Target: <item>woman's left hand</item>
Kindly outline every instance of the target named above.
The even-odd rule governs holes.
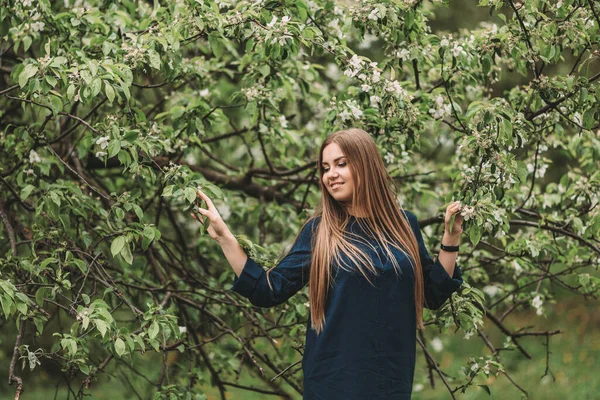
[[[444,221],[445,225],[445,232],[450,235],[455,237],[459,237],[462,233],[462,224],[463,218],[460,213],[462,206],[460,201],[455,201],[447,207]]]

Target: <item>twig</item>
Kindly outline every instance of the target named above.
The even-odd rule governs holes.
[[[8,380],[9,386],[16,382],[17,386],[15,395],[14,400],[19,400],[21,396],[23,389],[23,385],[22,378],[14,373],[16,361],[18,357],[19,353],[18,349],[19,349],[21,342],[25,324],[25,321],[21,320],[13,351],[13,353],[9,368],[9,375]]]

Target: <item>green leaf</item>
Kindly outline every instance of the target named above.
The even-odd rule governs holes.
[[[113,257],[120,253],[123,248],[125,244],[125,237],[123,236],[117,236],[119,237],[115,238],[111,244],[111,252]]]
[[[35,75],[38,71],[38,67],[32,64],[28,64],[20,74],[18,79],[20,87],[23,88],[28,82],[31,77],[35,76]]]
[[[154,50],[151,49],[147,51],[150,66],[155,69],[160,70],[161,66],[161,62],[159,54]]]
[[[168,185],[163,189],[162,196],[165,197],[169,197],[173,195],[173,190],[175,187],[175,185]]]
[[[79,259],[75,259],[71,262],[74,264],[75,264],[80,271],[85,274],[87,271],[87,266],[85,262],[83,260]]]
[[[107,331],[109,325],[108,324],[108,323],[103,320],[99,319],[95,319],[94,322],[94,323],[101,334],[102,337],[104,337]]]
[[[22,315],[26,315],[27,313],[28,308],[26,304],[24,303],[19,302],[15,304],[17,309]]]
[[[76,87],[72,84],[68,86],[67,93],[67,99],[71,101],[73,100],[75,92]]]
[[[305,305],[303,304],[296,304],[296,309],[297,313],[301,315],[302,316],[306,316],[308,311]]]
[[[112,104],[115,97],[115,92],[112,86],[106,81],[104,81],[105,87],[105,93],[110,104],[111,103]]]
[[[117,338],[114,344],[116,353],[120,357],[124,354],[125,350],[125,344],[123,340],[119,338]]]
[[[146,226],[143,231],[143,236],[149,240],[151,241],[154,240],[155,235],[155,231],[153,227],[149,226]]]
[[[43,287],[39,289],[38,289],[36,293],[36,303],[41,307],[45,306],[44,305],[44,300],[45,294],[47,289]]]
[[[469,237],[474,247],[478,244],[480,240],[482,235],[482,231],[481,227],[477,225],[473,225],[469,231]]]
[[[32,43],[32,38],[29,36],[25,36],[23,39],[24,52],[27,52],[29,49]]]
[[[113,157],[118,154],[121,149],[121,144],[119,139],[118,138],[110,141],[108,147],[108,158]]]
[[[136,204],[133,204],[132,206],[136,215],[140,221],[142,221],[144,214],[142,208]]]
[[[20,195],[21,200],[23,201],[28,198],[31,193],[35,188],[34,186],[29,184],[22,189]]]
[[[123,81],[120,85],[121,88],[127,101],[129,101],[130,97],[131,97],[130,93],[129,88],[126,83],[123,83]]]
[[[148,331],[149,339],[151,340],[155,338],[158,335],[159,331],[159,324],[155,321],[153,321]]]
[[[91,81],[90,87],[91,91],[91,95],[92,97],[96,97],[100,92],[101,91],[101,87],[102,81],[97,77]]]
[[[490,388],[486,385],[478,384],[478,386],[484,389],[488,394],[490,397],[492,394]]]
[[[193,203],[197,196],[196,191],[194,188],[188,187],[184,189],[184,195],[187,200],[189,203]]]
[[[522,162],[519,162],[517,166],[517,175],[521,183],[526,183],[527,181],[527,177],[528,173],[526,165]]]
[[[222,56],[223,52],[223,44],[222,44],[220,36],[219,37],[217,33],[214,32],[210,32],[208,37],[210,46],[212,51],[215,56],[215,57],[219,58]]]
[[[55,77],[48,75],[44,77],[46,78],[45,79],[48,84],[53,87],[57,84],[58,81],[57,80]]]
[[[126,262],[130,265],[132,265],[133,257],[129,245],[125,245],[122,249],[120,253],[124,260]]]

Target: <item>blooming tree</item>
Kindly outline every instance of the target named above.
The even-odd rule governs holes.
[[[515,310],[530,309],[541,317],[553,301],[552,283],[583,297],[597,297],[600,220],[598,41],[600,37],[600,2],[589,0],[538,1],[480,0],[497,22],[449,34],[433,33],[429,22],[441,1],[389,0],[342,3],[326,0],[175,0],[170,2],[73,0],[2,0],[0,11],[1,58],[0,167],[0,299],[4,329],[1,337],[10,359],[5,371],[18,398],[39,369],[61,367],[63,385],[78,399],[95,391],[104,375],[127,368],[123,381],[147,360],[155,360],[157,373],[136,389],[160,398],[205,399],[203,389],[212,384],[223,395],[229,386],[256,390],[238,379],[243,369],[263,380],[267,393],[291,396],[302,394],[300,361],[308,313],[307,288],[276,309],[258,309],[228,290],[234,276],[219,248],[189,216],[199,185],[216,201],[222,215],[248,253],[267,268],[276,265],[319,197],[316,150],[327,134],[342,127],[360,127],[372,134],[397,185],[400,205],[419,214],[432,254],[442,236],[444,203],[462,200],[465,236],[459,258],[466,282],[442,308],[425,312],[426,323],[440,330],[430,342],[423,332],[418,341],[432,380],[438,377],[453,397],[479,384],[490,374],[504,376],[525,394],[528,386],[503,365],[503,351],[515,350],[530,358],[520,338],[537,335],[547,344],[561,330],[539,331],[510,326],[503,320]],[[481,339],[489,351],[474,355],[452,381],[435,362],[448,329],[463,331],[465,340]],[[501,344],[491,342],[486,334],[498,329],[507,339]]]

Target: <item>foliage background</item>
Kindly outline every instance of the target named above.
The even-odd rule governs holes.
[[[315,150],[329,131],[356,125],[372,133],[400,189],[398,201],[418,215],[432,254],[436,254],[443,229],[442,205],[457,199],[466,203],[465,240],[458,258],[467,282],[442,309],[427,314],[428,329],[420,336],[414,398],[482,397],[589,398],[600,391],[592,372],[597,368],[599,218],[599,1],[369,1],[359,2],[307,1],[62,1],[3,1],[0,10],[1,59],[0,164],[0,246],[1,374],[9,379],[0,383],[0,396],[30,398],[53,395],[57,398],[215,398],[263,398],[266,393],[300,399],[302,376],[299,363],[308,312],[307,287],[281,307],[259,310],[228,290],[234,275],[218,247],[187,215],[199,184],[218,202],[221,213],[248,253],[268,268],[276,265],[318,200]]]

